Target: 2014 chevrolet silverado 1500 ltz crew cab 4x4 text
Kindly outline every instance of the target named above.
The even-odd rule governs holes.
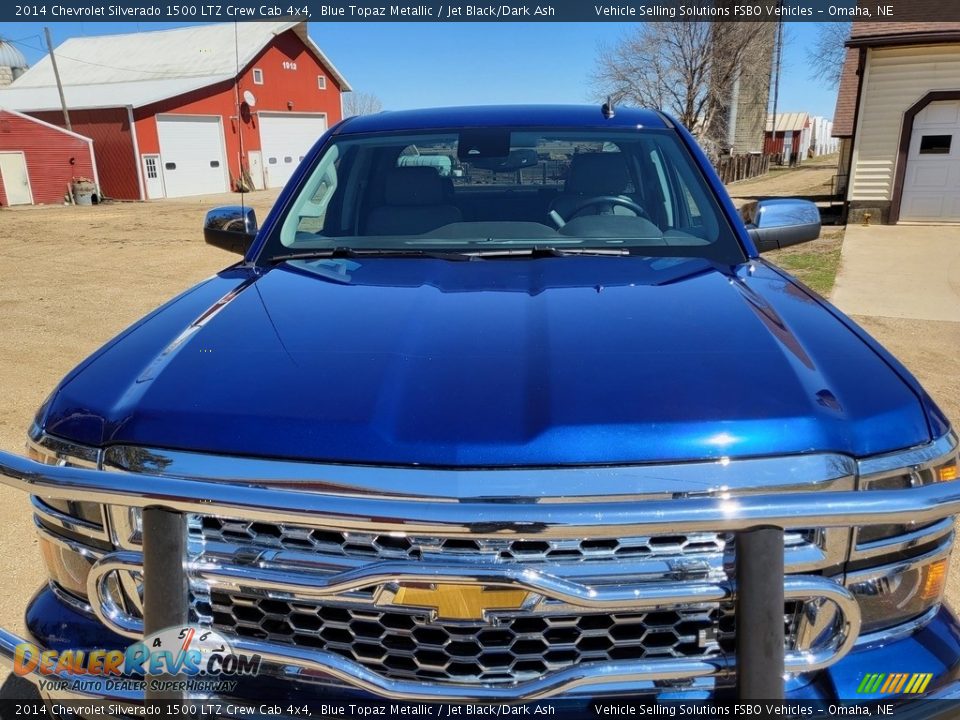
[[[405,111],[350,118],[327,131],[300,165],[261,228],[249,208],[227,206],[207,214],[207,242],[244,252],[243,259],[142,319],[73,370],[41,406],[29,434],[28,458],[0,455],[3,481],[31,494],[48,581],[26,608],[27,638],[0,634],[0,654],[15,665],[17,648],[97,650],[124,673],[183,675],[156,658],[155,648],[198,649],[199,662],[228,646],[223,672],[256,669],[218,697],[293,699],[304,704],[347,695],[421,701],[587,703],[596,698],[691,693],[704,697],[863,698],[865,672],[922,673],[925,697],[957,696],[960,627],[942,597],[958,511],[957,436],[907,369],[826,301],[759,257],[757,249],[816,237],[820,219],[811,203],[763,200],[739,217],[705,156],[685,129],[658,111],[537,105]],[[46,683],[49,698],[88,694],[136,701],[191,691],[182,683],[143,687],[116,682],[101,691]],[[20,670],[33,679],[69,678],[71,667],[21,651]]]

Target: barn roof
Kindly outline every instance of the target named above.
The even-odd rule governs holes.
[[[32,116],[4,107],[0,106],[0,114],[9,114],[39,126],[53,130],[59,133],[71,136],[88,143],[92,143],[92,139],[88,137],[72,131],[44,121]]]
[[[100,36],[77,37],[69,39],[57,47],[55,53],[68,107],[79,108],[141,106],[234,78],[238,67],[244,68],[278,35],[290,30],[295,32],[333,76],[344,91],[351,90],[347,81],[309,36],[305,22],[245,22],[241,23],[200,25],[167,30]],[[61,107],[50,58],[46,56],[13,83],[0,91],[0,105],[23,110],[51,110]]]
[[[805,112],[789,112],[787,113],[777,113],[777,117],[776,132],[793,132],[803,130],[809,124],[809,115]],[[767,117],[766,131],[771,133],[772,129],[773,118],[772,114]]]

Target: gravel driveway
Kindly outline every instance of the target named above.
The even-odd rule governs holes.
[[[26,431],[35,411],[62,376],[111,337],[171,297],[236,261],[237,256],[202,243],[202,219],[208,207],[238,202],[236,194],[187,200],[146,203],[119,203],[93,207],[29,207],[0,210],[3,236],[0,246],[0,265],[6,269],[0,290],[0,386],[4,391],[4,412],[0,414],[0,449],[22,452]],[[44,579],[26,495],[0,485],[0,576],[10,590],[0,595],[0,626],[19,632],[26,601]],[[262,219],[276,196],[276,190],[247,196]]]

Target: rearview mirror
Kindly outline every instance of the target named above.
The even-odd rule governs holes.
[[[257,233],[257,222],[256,215],[253,209],[245,206],[224,206],[210,210],[206,215],[204,223],[204,239],[206,243],[241,255],[245,254],[251,245]]]
[[[468,158],[467,162],[474,168],[496,172],[510,172],[537,165],[539,161],[537,151],[531,148],[511,149],[506,157]]]
[[[819,210],[815,204],[809,201],[790,198],[762,200],[745,205],[740,212],[749,233],[759,251],[763,252],[817,239],[821,230],[821,222]]]

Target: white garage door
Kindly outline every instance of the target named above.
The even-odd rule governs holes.
[[[900,219],[905,220],[951,222],[960,222],[960,101],[933,102],[915,117],[909,150],[902,197]]]
[[[261,145],[266,188],[282,187],[290,177],[297,166],[312,146],[327,129],[325,116],[288,113],[276,114],[260,113],[259,118]]]
[[[218,117],[180,117],[168,115],[157,117],[157,123],[163,179],[167,197],[178,197],[228,191],[228,185],[222,128]]]

